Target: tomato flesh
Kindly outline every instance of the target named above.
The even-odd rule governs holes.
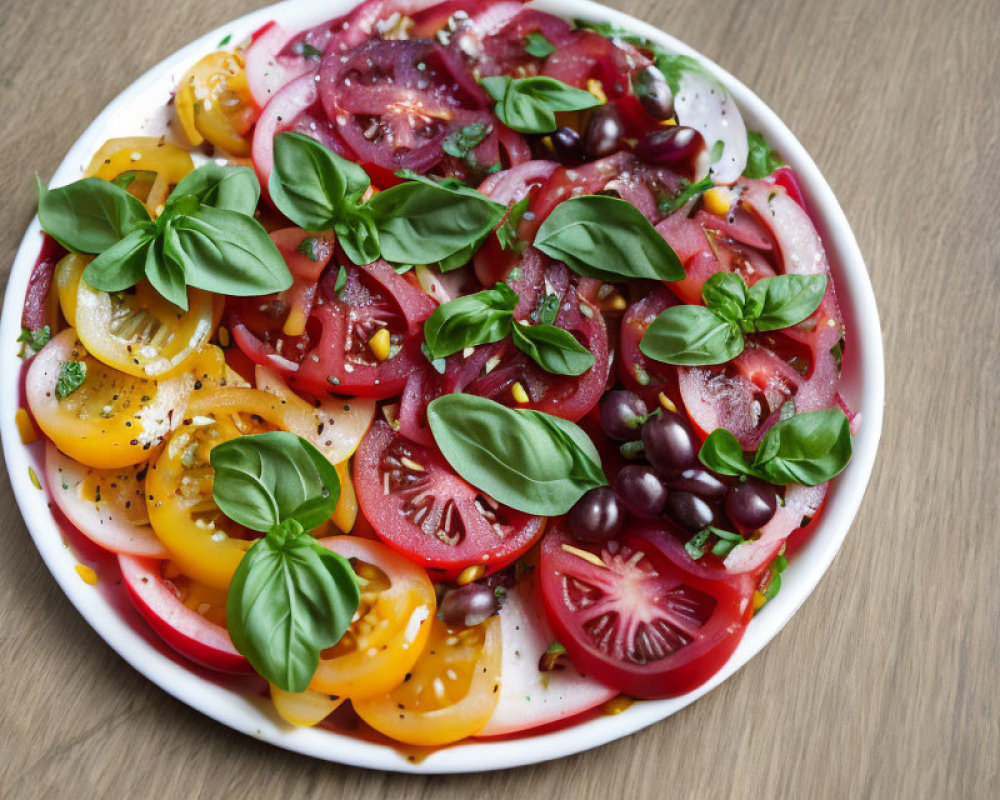
[[[634,526],[619,541],[600,546],[577,543],[561,526],[552,529],[543,541],[539,566],[545,607],[554,632],[577,669],[633,697],[658,698],[682,695],[698,687],[718,671],[738,645],[751,613],[752,582],[734,579],[714,579],[690,569],[691,562],[680,543],[658,526]]]
[[[545,520],[503,506],[473,487],[456,474],[436,449],[418,444],[393,431],[387,423],[377,420],[369,430],[356,455],[356,484],[361,510],[382,540],[428,570],[435,580],[455,579],[467,565],[482,565],[488,573],[498,570],[524,553],[541,534]]]

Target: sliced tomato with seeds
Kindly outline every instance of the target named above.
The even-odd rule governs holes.
[[[294,386],[316,396],[331,393],[379,398],[391,397],[401,391],[409,375],[427,361],[420,351],[423,323],[437,305],[429,296],[382,260],[362,267],[345,267],[346,281],[338,292],[336,288],[338,270],[330,268],[320,282],[318,293],[302,336],[289,336],[283,332],[289,308],[274,295],[265,298],[229,299],[229,323],[233,338],[244,353],[254,362],[277,369]],[[372,337],[383,329],[389,332],[390,347],[385,358],[371,346]]]
[[[646,330],[659,314],[669,307],[677,305],[677,300],[665,287],[657,287],[629,307],[622,319],[618,347],[619,356],[618,375],[625,387],[637,393],[652,407],[658,403],[659,394],[664,393],[676,406],[680,402],[676,368],[648,358],[639,349],[639,345]]]
[[[738,645],[751,614],[752,581],[740,578],[713,578],[696,569],[681,543],[657,527],[636,526],[626,532],[620,541],[599,545],[584,544],[572,539],[561,524],[549,531],[542,544],[539,568],[545,608],[553,631],[576,669],[636,698],[659,698],[677,696],[695,689],[718,671]]]
[[[436,449],[415,443],[396,432],[386,422],[378,421],[369,429],[355,457],[355,481],[361,510],[382,540],[428,570],[434,580],[451,580],[469,565],[482,565],[488,573],[498,570],[526,552],[540,535],[544,525],[543,518],[526,514],[501,505],[459,477]]]
[[[321,67],[319,89],[326,115],[362,162],[369,162],[391,170],[406,169],[425,173],[440,162],[444,155],[440,144],[453,131],[477,123],[487,126],[491,124],[490,98],[479,86],[460,57],[438,43],[426,40],[379,40],[375,39],[345,53],[325,58]]]

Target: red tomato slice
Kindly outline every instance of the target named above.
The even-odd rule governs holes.
[[[680,402],[676,368],[648,358],[638,348],[647,328],[666,308],[677,305],[677,301],[669,291],[662,287],[656,287],[644,297],[630,305],[622,319],[618,348],[619,352],[618,375],[625,387],[637,393],[652,407],[658,403],[658,396],[662,392],[678,406]]]
[[[551,530],[542,543],[539,569],[545,607],[554,632],[576,668],[633,697],[658,698],[682,695],[700,686],[719,670],[739,643],[751,614],[752,581],[735,578],[718,579],[695,570],[681,543],[661,530],[631,529],[620,541],[601,546],[583,544],[571,539],[561,526]]]
[[[249,662],[234,647],[225,628],[181,602],[184,591],[163,577],[162,562],[121,554],[118,558],[124,584],[131,599],[137,609],[163,641],[187,658],[211,669],[239,673],[252,672]],[[224,601],[220,613],[224,613]]]
[[[319,89],[327,119],[333,121],[342,137],[361,159],[391,170],[404,169],[427,172],[445,156],[440,144],[451,132],[475,123],[489,125],[492,120],[490,98],[477,83],[462,58],[438,43],[427,40],[382,40],[374,39],[355,49],[325,58],[321,66]]]
[[[381,260],[364,267],[346,267],[346,283],[339,292],[334,289],[338,271],[330,268],[322,279],[303,336],[287,336],[282,330],[288,310],[285,306],[272,307],[273,298],[229,299],[229,324],[234,339],[242,351],[254,362],[277,369],[294,386],[313,395],[322,396],[329,392],[378,398],[391,397],[401,391],[409,375],[427,363],[420,350],[423,322],[436,306],[430,297]],[[391,345],[389,358],[381,361],[369,345],[372,336],[383,327],[389,331]]]
[[[500,505],[466,482],[454,472],[438,451],[415,443],[396,433],[385,422],[377,421],[369,430],[355,456],[355,483],[361,510],[382,540],[428,570],[435,581],[453,579],[468,565],[484,565],[487,573],[496,571],[523,554],[541,534],[545,520]]]
[[[273,20],[255,33],[251,44],[246,50],[244,55],[247,84],[254,101],[259,108],[263,108],[280,90],[296,78],[308,72],[315,71],[318,67],[317,61],[304,58],[301,53],[281,53],[291,35]]]
[[[502,736],[559,722],[581,714],[613,698],[619,692],[590,677],[582,676],[571,663],[550,672],[539,671],[539,660],[556,638],[543,615],[538,613],[542,600],[531,572],[513,588],[508,590],[500,615],[503,646],[502,678],[499,702],[489,722],[475,736],[480,737]]]

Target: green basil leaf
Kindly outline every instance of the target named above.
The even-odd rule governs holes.
[[[152,222],[144,205],[122,188],[111,182],[92,177],[50,190],[36,177],[38,192],[38,217],[43,231],[69,250],[80,253],[102,253],[134,231],[149,228]]]
[[[699,459],[704,466],[720,474],[732,476],[740,476],[752,474],[749,466],[746,461],[742,447],[738,439],[729,431],[723,428],[718,428],[708,435],[699,452]]]
[[[557,129],[555,112],[587,109],[601,104],[592,93],[571,86],[553,78],[542,76],[512,79],[508,75],[483,78],[480,83],[490,96],[497,101],[494,109],[498,118],[511,129],[526,133],[551,133]]]
[[[554,45],[539,31],[531,31],[525,38],[524,49],[528,54],[538,58],[545,58],[552,54],[556,49]]]
[[[543,300],[537,311],[537,321],[541,323],[554,324],[559,312],[560,300],[559,296],[554,294],[548,294]]]
[[[51,339],[51,329],[49,325],[46,325],[41,328],[33,330],[23,326],[16,342],[24,343],[18,356],[23,359],[27,358],[41,351],[44,347]]]
[[[151,184],[155,179],[156,173],[152,171],[140,170],[132,170],[121,173],[110,180],[115,185],[126,190],[137,180],[141,178],[146,182]]]
[[[635,278],[662,280],[679,280],[685,277],[684,270],[676,254],[667,242],[635,207],[621,199],[600,195],[583,195],[566,200],[555,208],[538,230],[534,244],[541,251],[565,264],[580,275],[611,281]]]
[[[702,296],[706,306],[718,315],[730,321],[739,323],[743,318],[747,299],[747,288],[742,278],[737,274],[728,272],[718,272],[708,278],[702,288]]]
[[[704,551],[710,531],[707,528],[700,531],[687,541],[684,546],[687,553],[693,560],[700,560],[704,555]]]
[[[259,674],[285,691],[302,692],[307,688],[317,668],[321,651],[336,644],[347,630],[360,602],[358,583],[349,562],[313,540],[295,520],[289,520],[255,543],[241,560],[229,587],[226,610],[227,627],[235,648],[244,655]]]
[[[253,530],[265,531],[282,522],[293,518],[306,529],[312,529],[327,521],[333,513],[340,495],[340,483],[334,466],[312,445],[303,438],[284,431],[244,436],[220,444],[212,449],[210,456],[215,473],[213,496],[216,503],[227,517]]]
[[[159,241],[153,241],[145,251],[145,259],[144,268],[145,274],[150,283],[164,298],[185,311],[189,308],[184,271],[176,262],[165,257],[163,243]],[[167,242],[175,232],[168,226],[165,234]]]
[[[499,341],[510,333],[512,322],[512,313],[518,302],[518,295],[501,281],[494,288],[457,298],[439,306],[424,323],[424,336],[430,360],[446,357],[467,347]]]
[[[347,278],[346,267],[340,266],[335,280],[334,289],[335,293],[339,295],[346,284]]]
[[[458,267],[465,263],[505,214],[505,207],[490,200],[476,190],[450,182],[440,183],[422,177],[405,182],[376,194],[368,203],[376,221],[383,259],[399,264],[432,264],[440,262],[442,270]]]
[[[204,290],[235,296],[252,296],[273,293],[291,287],[292,278],[284,259],[265,230],[254,218],[229,210],[201,206],[195,213],[170,219],[167,227],[175,235],[164,235],[164,255],[182,269],[187,284]]]
[[[534,325],[513,324],[512,329],[512,339],[516,347],[526,354],[547,372],[565,375],[580,375],[588,371],[595,363],[595,358],[570,332],[546,322]]]
[[[754,473],[765,480],[780,485],[792,483],[814,486],[832,479],[845,468],[852,454],[852,443],[849,421],[841,409],[826,409],[818,411],[800,413],[786,420],[778,422],[765,433],[752,463]]]
[[[729,554],[734,548],[745,541],[741,534],[717,528],[713,526],[707,526],[706,531],[716,536],[718,540],[711,549],[711,552],[718,557],[723,558]]]
[[[121,291],[138,283],[144,276],[148,251],[154,242],[154,236],[142,230],[134,230],[122,239],[104,251],[87,265],[83,273],[83,280],[93,288],[109,292]]]
[[[511,205],[504,220],[495,232],[502,249],[515,249],[524,243],[519,243],[518,230],[529,205],[531,197],[527,195],[519,201]]]
[[[321,231],[332,227],[345,205],[357,205],[357,201],[370,185],[370,179],[360,166],[340,156],[315,140],[298,133],[281,133],[274,137],[274,165],[268,187],[272,199],[280,211],[302,228],[312,231]]]
[[[646,330],[639,344],[640,351],[649,358],[665,363],[689,366],[723,364],[738,356],[744,350],[744,337],[737,324],[702,306],[681,305],[666,308]]]
[[[763,136],[759,133],[748,130],[747,134],[749,150],[748,154],[747,165],[743,173],[746,178],[759,179],[767,177],[784,164],[780,157],[770,148]]]
[[[436,399],[428,405],[427,418],[436,442],[450,465],[466,480],[498,501],[526,513],[550,516],[566,513],[588,489],[607,484],[596,449],[585,433],[573,423],[533,410],[514,410],[488,399],[466,394],[449,394]]]
[[[692,183],[682,179],[681,190],[678,194],[662,199],[659,203],[659,209],[663,212],[669,214],[683,207],[689,200],[700,195],[714,187],[714,183],[709,175],[697,182]]]
[[[483,123],[474,123],[456,130],[449,134],[442,142],[442,151],[448,155],[462,159],[468,158],[472,150],[486,138],[492,129],[490,125]]]
[[[379,233],[374,215],[369,207],[362,205],[346,206],[341,212],[333,227],[340,243],[349,259],[357,265],[365,265],[377,260],[381,253]]]
[[[172,214],[180,197],[191,196],[196,198],[200,204],[233,211],[252,216],[256,210],[260,195],[260,186],[254,171],[247,167],[223,166],[213,162],[208,162],[190,173],[179,182],[165,203],[163,215],[168,216]]]
[[[87,373],[87,363],[77,361],[67,361],[60,364],[60,369],[55,388],[55,393],[58,399],[64,399],[82,386],[85,381]]]
[[[823,274],[785,274],[761,279],[748,290],[748,299],[753,305],[753,315],[751,319],[755,331],[768,331],[786,328],[801,322],[814,313],[822,301],[827,285],[827,276]]]

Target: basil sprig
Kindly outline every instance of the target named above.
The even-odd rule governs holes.
[[[767,143],[762,134],[749,130],[747,134],[748,144],[748,152],[747,165],[743,172],[744,176],[753,179],[759,179],[769,176],[778,168],[784,165],[783,161]]]
[[[676,254],[663,237],[635,207],[620,199],[602,195],[582,195],[559,203],[537,231],[534,246],[551,257],[561,261],[578,274],[608,281],[619,281],[627,279],[682,280],[685,276],[684,270]]]
[[[735,273],[721,272],[713,275],[703,284],[702,295],[705,305],[680,305],[665,309],[646,330],[640,343],[640,351],[649,358],[666,363],[689,366],[723,364],[739,356],[745,348],[745,334],[781,329],[797,324],[808,318],[819,306],[826,290],[827,278],[824,274],[803,275],[799,274],[780,275],[762,279],[748,288],[741,277]]]
[[[397,264],[437,264],[443,272],[461,267],[469,261],[488,234],[498,225],[506,211],[504,206],[488,199],[485,195],[455,180],[438,181],[409,171],[396,173],[407,181],[374,195],[368,205],[375,217],[384,259]]]
[[[144,205],[120,184],[91,177],[49,191],[39,180],[39,218],[43,230],[72,252],[98,254],[84,270],[83,279],[95,289],[111,292],[123,290],[146,278],[161,295],[184,310],[188,308],[186,286],[237,296],[267,294],[288,288],[293,280],[283,258],[262,226],[252,216],[259,198],[259,185],[253,171],[244,167],[223,167],[211,162],[191,172],[174,189],[156,220],[152,220]]]
[[[310,443],[290,433],[280,431],[237,438],[214,447],[210,457],[215,472],[213,494],[216,503],[226,516],[247,527],[267,533],[246,552],[230,582],[226,608],[227,626],[234,645],[263,677],[288,692],[302,692],[307,688],[317,668],[320,652],[341,640],[360,602],[359,586],[348,561],[317,543],[306,531],[328,520],[335,508],[341,489],[335,469]]]
[[[494,288],[459,297],[439,306],[424,323],[424,336],[429,358],[433,360],[446,357],[462,350],[466,347],[500,341],[510,334],[513,312],[518,303],[518,296],[505,282],[498,282]]]
[[[817,411],[800,413],[778,422],[767,431],[749,462],[737,438],[726,429],[717,429],[708,436],[699,453],[700,462],[717,473],[733,476],[753,476],[776,485],[799,484],[814,486],[832,479],[846,467],[852,455],[852,440],[849,422],[841,409],[826,409]]]
[[[298,133],[279,133],[274,140],[274,166],[268,186],[272,200],[281,212],[306,231],[317,232],[333,229],[348,257],[356,264],[368,264],[380,256],[379,236],[370,207],[362,203],[361,199],[370,186],[370,178],[360,166],[340,156],[314,139]]]
[[[597,450],[586,433],[574,423],[537,411],[511,409],[486,398],[464,394],[449,394],[436,399],[428,405],[427,418],[437,444],[446,459],[460,476],[498,501],[526,513],[550,516],[566,513],[587,490],[607,484]]]
[[[525,133],[552,133],[557,127],[555,112],[587,109],[600,105],[600,101],[591,93],[571,86],[552,77],[540,76],[513,79],[508,76],[495,76],[481,79],[480,84],[496,102],[494,110],[498,118],[511,129]]]
[[[594,365],[596,359],[571,333],[553,324],[559,305],[546,314],[544,303],[539,323],[533,325],[516,323],[512,314],[518,303],[518,296],[506,283],[498,282],[494,288],[457,298],[438,307],[424,323],[425,346],[427,355],[432,362],[472,346],[500,341],[510,335],[515,346],[551,374],[581,375]]]

